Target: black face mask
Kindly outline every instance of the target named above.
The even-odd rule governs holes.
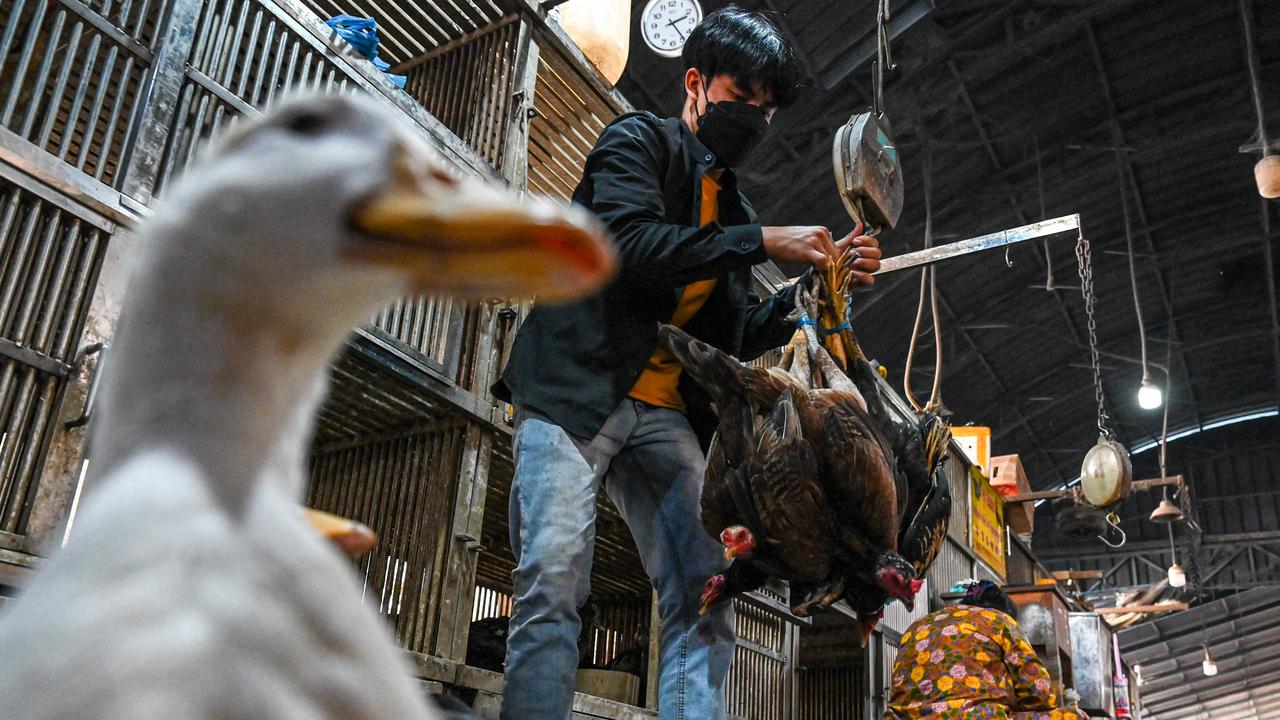
[[[729,101],[711,102],[707,101],[705,112],[699,117],[696,137],[718,158],[719,162],[729,167],[736,167],[762,140],[769,127],[764,111],[760,108],[745,102]]]

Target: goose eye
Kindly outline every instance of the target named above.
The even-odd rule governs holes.
[[[313,136],[317,135],[327,127],[328,121],[326,118],[316,113],[301,113],[287,120],[285,124],[286,129],[297,134]]]

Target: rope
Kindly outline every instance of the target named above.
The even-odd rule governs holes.
[[[1143,376],[1141,381],[1145,383],[1149,381],[1148,371],[1147,344],[1145,326],[1140,305],[1135,263],[1135,256],[1127,197],[1125,176],[1120,158],[1121,151],[1117,149],[1115,155],[1115,161],[1120,187],[1120,196],[1122,207],[1131,287],[1140,338],[1141,362]]]
[[[941,407],[941,383],[943,364],[942,341],[937,298],[936,277],[931,266],[925,266],[921,271],[921,277],[917,308],[904,369],[903,387],[906,398],[917,413]],[[926,289],[928,293],[935,346],[935,369],[930,397],[926,405],[922,407],[915,397],[911,387],[911,374],[924,311]],[[926,213],[924,239],[925,249],[933,246],[931,191],[932,149],[927,147],[924,159],[923,183]]]

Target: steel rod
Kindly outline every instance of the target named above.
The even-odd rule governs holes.
[[[1080,219],[1077,213],[942,245],[885,259],[876,275],[935,264],[941,261],[1007,246],[1080,228]]]

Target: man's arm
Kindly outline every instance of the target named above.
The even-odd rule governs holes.
[[[665,205],[662,188],[665,168],[658,155],[664,152],[659,129],[641,116],[624,120],[608,128],[600,138],[586,163],[592,186],[592,208],[612,233],[621,262],[621,273],[640,279],[669,281],[677,285],[717,276],[726,271],[763,262],[767,258],[760,226],[755,224],[725,227],[713,222],[698,228],[664,222]]]
[[[748,308],[743,337],[740,359],[749,361],[788,342],[797,327],[786,319],[795,308],[795,294],[800,283],[808,283],[808,272],[796,283],[761,301],[755,301]],[[835,243],[839,255],[847,247],[852,246],[859,256],[852,264],[852,286],[868,286],[874,283],[873,273],[879,270],[881,254],[877,238],[861,235],[862,229],[860,224],[854,231]]]
[[[820,226],[764,227],[757,224],[723,226],[715,222],[699,227],[664,222],[665,206],[662,187],[666,168],[659,156],[665,152],[659,129],[639,115],[607,128],[586,162],[592,188],[591,205],[613,235],[621,261],[621,273],[639,279],[671,282],[676,285],[715,277],[727,271],[757,264],[769,258],[785,262],[805,262],[823,266],[837,250],[828,230]]]

